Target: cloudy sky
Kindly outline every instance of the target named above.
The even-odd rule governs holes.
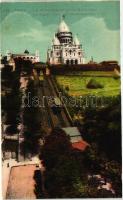
[[[24,51],[26,49],[33,53],[38,49],[40,53],[41,60],[44,61],[46,60],[46,55],[47,49],[51,44],[52,39],[55,31],[57,31],[61,16],[64,14],[66,23],[68,24],[70,29],[73,33],[73,35],[77,34],[83,46],[87,62],[92,55],[95,61],[109,60],[111,59],[120,61],[119,38],[120,31],[119,8],[119,0],[109,1],[106,0],[102,1],[97,0],[93,2],[92,0],[91,1],[85,0],[87,1],[63,2],[54,2],[46,3],[48,2],[26,3],[3,3],[0,5],[1,13],[0,25],[1,43],[1,50],[3,54],[8,50],[19,53]]]

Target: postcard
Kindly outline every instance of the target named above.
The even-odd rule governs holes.
[[[30,199],[95,198],[122,198],[122,166],[121,111],[121,64],[120,41],[120,0],[114,0],[41,0],[3,0],[0,4],[0,10],[1,14],[0,21],[0,49],[1,91],[1,157],[2,179],[2,199]]]

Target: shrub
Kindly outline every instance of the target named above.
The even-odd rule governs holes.
[[[94,79],[92,79],[87,83],[86,87],[90,89],[94,89],[103,88],[104,86]]]

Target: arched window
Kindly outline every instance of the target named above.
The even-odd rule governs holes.
[[[71,65],[75,64],[74,63],[73,59],[72,61],[71,59]]]
[[[69,51],[69,52],[71,56],[72,50]]]
[[[69,65],[69,60],[66,60],[66,64]]]
[[[76,58],[75,62],[76,66],[78,64],[78,60]]]

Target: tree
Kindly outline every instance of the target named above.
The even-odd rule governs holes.
[[[51,198],[72,198],[77,197],[77,191],[74,185],[80,178],[80,172],[79,165],[77,165],[76,160],[73,156],[69,157],[66,155],[64,155],[59,157],[57,162],[55,166],[51,169],[46,171],[46,187]]]
[[[120,96],[118,96],[114,98],[110,98],[110,100],[106,107],[98,109],[95,109],[94,113],[92,110],[85,110],[83,124],[83,134],[82,135],[85,140],[88,141],[91,146],[91,148],[86,151],[85,154],[85,162],[87,166],[87,168],[93,169],[93,173],[97,173],[97,172],[101,174],[105,177],[110,179],[112,182],[113,187],[116,193],[115,196],[120,197],[121,195],[121,141],[121,109]],[[99,195],[104,195],[104,191],[101,191],[103,193]]]
[[[122,168],[118,162],[114,161],[110,161],[103,163],[103,164],[105,168],[105,176],[109,178],[112,182],[113,187],[116,192],[116,197],[121,197],[122,193],[122,186],[121,175],[122,169],[120,168]]]
[[[98,147],[98,151],[106,154],[107,158],[121,162],[121,111],[120,100],[120,96],[111,99],[110,104],[103,108],[87,109],[85,111],[83,115],[84,115],[83,126],[83,135],[82,133],[83,138],[89,142],[91,144],[92,142],[96,143]],[[115,149],[114,147],[115,145]]]
[[[72,146],[70,140],[69,136],[67,136],[63,130],[59,128],[55,128],[51,133],[50,135],[45,138],[45,142],[43,148],[42,147],[40,158],[43,159],[44,163],[48,170],[49,169],[50,169],[55,166],[56,163],[59,157],[66,154],[69,155],[71,151]]]
[[[23,135],[25,140],[24,145],[25,150],[26,150],[31,154],[38,154],[40,149],[40,139],[44,137],[44,131],[42,130],[41,123],[41,111],[39,107],[39,105],[33,105],[31,101],[29,106],[26,106],[25,106],[23,110],[23,123],[25,127]],[[37,93],[38,89],[39,88],[35,88],[34,83],[34,81],[30,80],[27,88],[25,92],[26,93],[25,104],[26,105],[26,102],[28,98],[28,93],[30,93],[32,98],[38,95]]]

